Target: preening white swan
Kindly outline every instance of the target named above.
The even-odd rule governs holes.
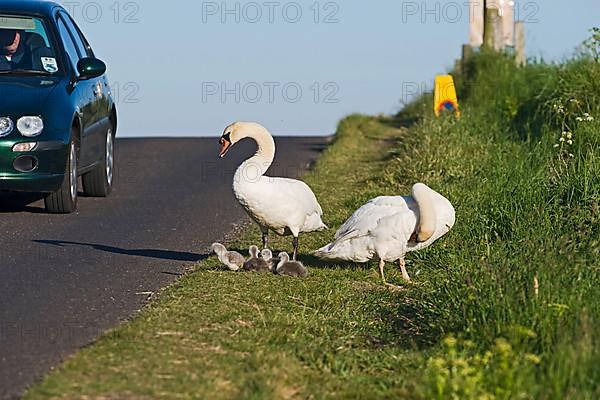
[[[313,253],[323,259],[366,262],[378,256],[381,276],[385,283],[384,269],[385,263],[399,261],[404,280],[411,281],[406,269],[404,258],[406,253],[426,248],[450,231],[455,223],[455,211],[452,205],[447,199],[424,184],[416,184],[412,190],[412,196],[400,197],[379,197],[370,201],[355,212],[349,220],[345,222],[336,234],[334,242]]]
[[[243,122],[236,122],[226,128],[220,141],[221,147],[220,157],[223,158],[232,146],[244,138],[252,138],[258,145],[258,150],[254,156],[244,162],[235,173],[233,187],[236,198],[252,219],[260,226],[263,236],[263,248],[268,248],[268,234],[270,229],[281,236],[293,236],[294,260],[297,259],[299,234],[320,231],[328,228],[321,219],[323,212],[313,192],[304,182],[286,178],[276,178],[264,176],[274,159],[275,153],[275,144],[272,136],[267,129],[257,123]]]

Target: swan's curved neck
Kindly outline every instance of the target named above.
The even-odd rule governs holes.
[[[252,138],[258,144],[258,149],[254,156],[245,161],[239,168],[236,175],[243,174],[245,178],[259,177],[265,174],[272,164],[275,156],[275,143],[273,137],[265,128],[261,129],[255,129],[248,133],[246,137]]]

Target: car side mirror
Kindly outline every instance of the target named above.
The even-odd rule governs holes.
[[[96,78],[104,74],[107,68],[105,63],[100,60],[93,58],[84,58],[78,61],[77,68],[79,75],[79,79],[84,80]]]

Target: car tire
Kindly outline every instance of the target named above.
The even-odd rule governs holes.
[[[114,139],[113,130],[112,128],[107,131],[105,139],[104,156],[102,162],[91,171],[82,176],[83,192],[87,195],[93,197],[107,197],[111,192],[113,187],[114,167]]]
[[[78,174],[77,170],[78,166],[78,149],[74,131],[69,146],[69,154],[65,173],[65,177],[59,190],[49,195],[45,198],[45,208],[48,213],[61,214],[66,214],[74,212],[77,208],[78,196]]]

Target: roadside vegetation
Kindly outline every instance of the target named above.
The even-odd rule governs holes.
[[[560,65],[537,63],[519,69],[509,57],[485,53],[474,56],[457,77],[463,118],[433,118],[431,97],[425,96],[392,119],[353,115],[340,122],[336,140],[304,179],[312,186],[324,209],[331,231],[301,237],[302,260],[311,268],[311,276],[304,280],[225,272],[213,258],[201,263],[196,270],[165,291],[135,318],[73,357],[28,393],[27,398],[70,398],[84,396],[229,399],[332,398],[483,399],[594,399],[600,397],[600,300],[600,82],[600,38],[597,31],[578,56]],[[428,250],[408,256],[408,269],[416,282],[395,292],[381,285],[375,266],[326,264],[306,255],[332,238],[335,229],[358,207],[372,197],[384,194],[408,194],[416,181],[424,182],[448,197],[456,205],[458,220],[453,232]],[[253,227],[230,247],[240,250],[260,241],[259,231]],[[389,281],[402,285],[400,273],[388,265]],[[289,249],[290,239],[277,239],[276,249]]]

